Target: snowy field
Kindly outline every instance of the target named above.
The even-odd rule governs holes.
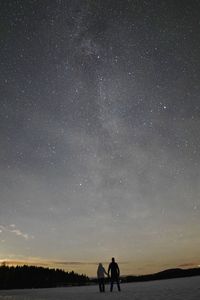
[[[195,300],[200,299],[200,276],[196,277],[186,278],[180,279],[176,279],[157,281],[136,283],[122,284],[121,286],[122,290],[121,293],[118,292],[115,285],[113,293],[109,293],[109,286],[106,286],[106,294],[99,294],[97,286],[77,287],[43,289],[0,291],[0,300],[12,300],[47,299],[86,300],[113,299],[148,300],[180,300]]]

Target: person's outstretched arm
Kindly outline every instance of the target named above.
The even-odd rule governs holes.
[[[111,268],[111,266],[109,264],[108,273],[107,271],[108,277],[110,277],[110,273],[109,275]]]
[[[103,270],[103,271],[106,276],[108,276],[108,274],[105,269],[104,267]]]
[[[118,278],[120,275],[120,270],[118,264],[117,265]]]

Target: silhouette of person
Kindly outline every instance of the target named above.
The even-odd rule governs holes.
[[[116,264],[115,259],[113,256],[112,261],[109,265],[108,272],[108,276],[110,276],[111,282],[110,288],[110,292],[114,291],[113,290],[113,285],[115,281],[117,283],[118,291],[121,291],[119,282],[120,270],[117,263]],[[110,273],[111,271],[111,276],[109,275]]]
[[[105,273],[107,276],[107,273],[104,268],[102,264],[103,263],[99,263],[97,271],[97,274],[99,286],[99,291],[101,292],[105,292],[105,275],[104,277]]]

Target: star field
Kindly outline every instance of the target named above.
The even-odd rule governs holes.
[[[0,51],[1,65],[0,154],[0,188],[1,192],[0,209],[0,260],[44,261],[83,262],[81,271],[95,275],[95,263],[93,271],[88,269],[87,262],[107,261],[114,255],[122,265],[122,273],[144,273],[185,264],[198,265],[200,261],[198,250],[200,245],[199,232],[200,201],[199,197],[200,143],[199,133],[200,123],[200,106],[199,102],[200,86],[200,44],[199,1],[127,1],[116,0],[58,1],[7,1],[1,3]]]

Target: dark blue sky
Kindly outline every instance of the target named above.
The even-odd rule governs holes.
[[[122,262],[124,273],[143,273],[181,264],[199,265],[200,259],[198,251],[200,245],[199,232],[199,215],[200,201],[199,197],[200,143],[199,136],[200,44],[199,1],[123,1],[115,0],[99,1],[8,1],[1,2],[0,47],[1,66],[0,153],[0,187],[1,191],[0,210],[0,259],[45,262],[92,262],[107,261],[114,255]],[[80,270],[93,274],[83,263]]]

